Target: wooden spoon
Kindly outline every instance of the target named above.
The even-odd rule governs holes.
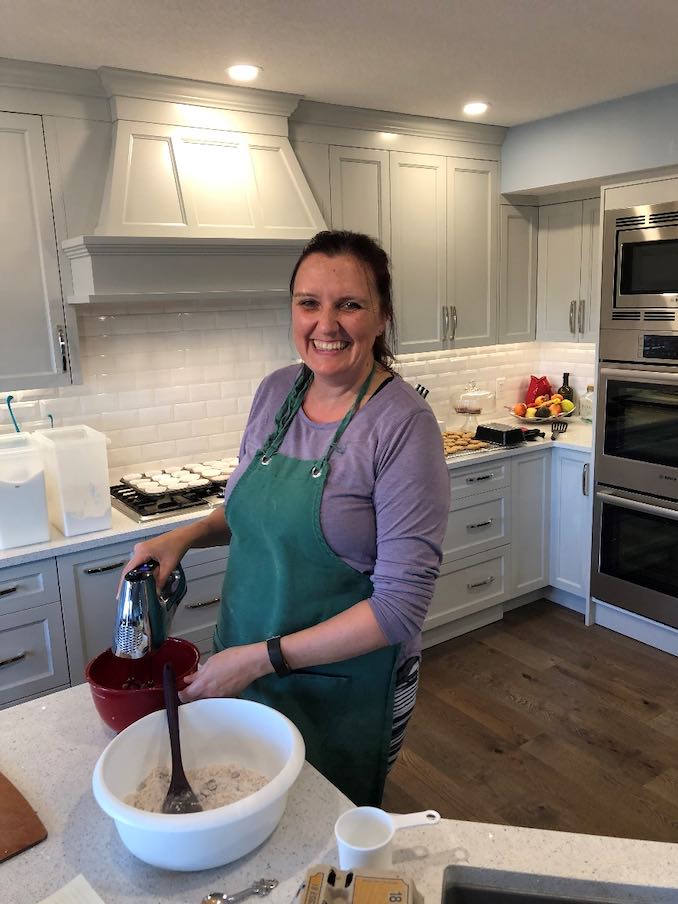
[[[170,662],[164,664],[163,679],[164,699],[165,703],[170,740],[172,764],[172,770],[169,788],[162,806],[162,812],[166,814],[182,814],[199,812],[203,809],[185,775],[182,762],[180,747],[178,710],[179,702],[176,687],[174,671]]]

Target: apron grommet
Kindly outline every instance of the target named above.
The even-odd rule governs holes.
[[[319,468],[315,465],[311,470],[311,476],[314,478],[318,478],[322,473],[322,468],[323,467]]]
[[[260,463],[265,466],[269,465],[271,461],[271,456],[267,456],[266,454],[263,454],[260,459]]]

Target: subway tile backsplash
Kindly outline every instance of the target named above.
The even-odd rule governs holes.
[[[225,309],[206,303],[186,311],[177,304],[97,307],[77,310],[83,384],[54,390],[13,391],[13,410],[23,431],[48,427],[50,414],[55,426],[84,423],[105,433],[109,439],[108,458],[113,479],[138,466],[157,467],[213,455],[236,456],[254,392],[265,373],[298,360],[290,338],[288,304],[283,301],[252,299]],[[472,378],[480,387],[497,393],[496,415],[505,414],[504,407],[522,398],[531,374],[548,376],[555,390],[568,370],[577,396],[595,379],[595,347],[591,344],[549,343],[527,343],[402,356],[398,361],[398,372],[411,384],[421,383],[430,390],[428,399],[437,417],[449,425],[460,422],[449,402]],[[0,410],[0,434],[13,431],[5,405]]]

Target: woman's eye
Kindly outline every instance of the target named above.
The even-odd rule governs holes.
[[[358,301],[348,299],[343,304],[343,308],[350,310],[358,310],[362,307]]]
[[[317,303],[315,299],[309,298],[302,298],[297,301],[298,306],[309,309],[316,307]]]

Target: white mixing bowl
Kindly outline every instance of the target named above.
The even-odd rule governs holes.
[[[138,858],[152,865],[173,870],[193,871],[221,866],[249,853],[273,832],[284,812],[287,796],[304,763],[305,747],[301,734],[289,719],[272,708],[246,700],[220,698],[199,700],[179,708],[182,756],[185,770],[218,764],[235,762],[264,774],[269,780],[264,787],[245,798],[225,806],[193,814],[173,815],[143,811],[123,802],[154,767],[171,763],[165,710],[156,711],[133,723],[110,742],[99,758],[93,774],[93,792],[99,806],[114,819],[117,830],[126,847]]]

